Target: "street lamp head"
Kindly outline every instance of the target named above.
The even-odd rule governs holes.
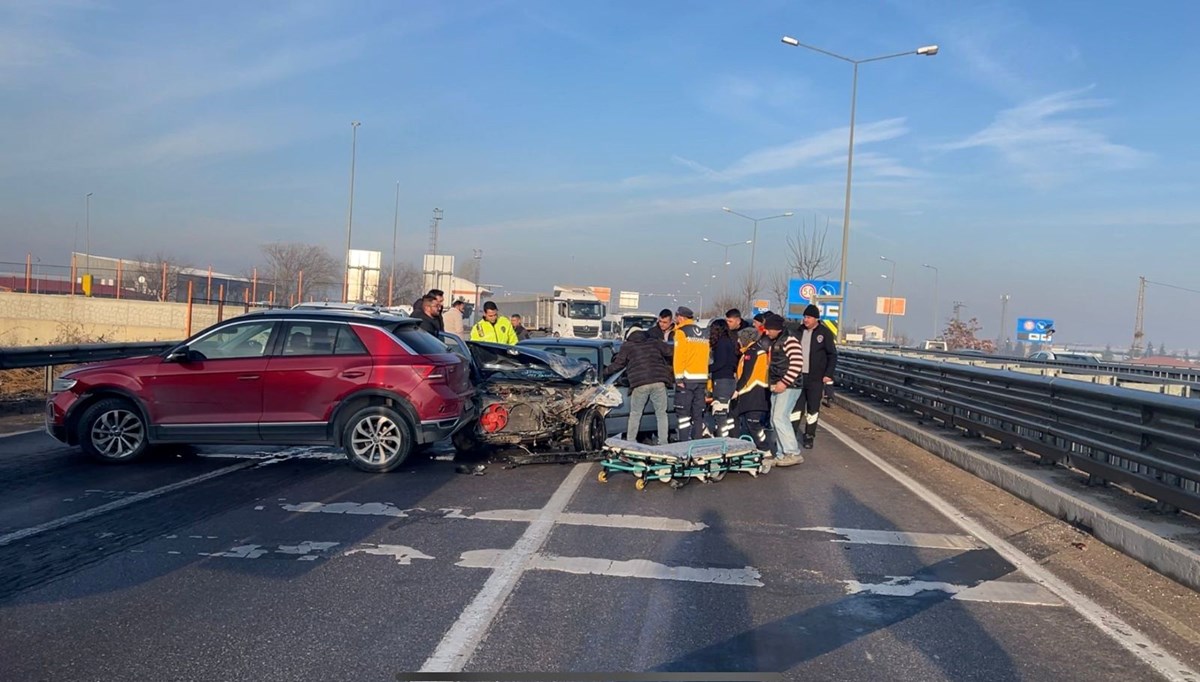
[[[726,212],[732,212],[730,208],[728,207],[722,207],[722,210]]]
[[[795,214],[791,211],[788,211],[783,214],[784,217],[790,217],[794,215]]]
[[[782,43],[792,46],[799,46],[800,44],[798,40],[790,36],[784,36],[780,39]]]
[[[702,240],[705,242],[709,242],[713,241],[711,239],[707,237],[703,237]]]
[[[937,54],[939,50],[939,46],[935,45],[929,45],[921,47],[916,50],[916,54],[924,56],[933,56]]]

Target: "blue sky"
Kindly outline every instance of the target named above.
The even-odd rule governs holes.
[[[785,266],[785,238],[802,224],[830,221],[829,245],[840,246],[851,66],[780,42],[782,34],[859,59],[938,43],[937,57],[908,56],[860,67],[850,265],[852,320],[883,324],[859,303],[887,293],[882,254],[898,261],[896,292],[911,304],[898,330],[924,338],[932,327],[932,263],[940,269],[941,318],[958,299],[996,336],[1002,294],[1010,294],[1009,317],[1053,317],[1062,342],[1130,343],[1139,276],[1199,290],[1200,220],[1196,144],[1199,3],[1152,2],[1153,13],[1121,3],[1067,2],[454,2],[164,3],[0,0],[0,260],[66,262],[87,192],[92,192],[92,234],[97,254],[174,253],[198,265],[236,272],[257,264],[260,244],[280,240],[320,243],[339,253],[345,239],[351,120],[359,120],[353,246],[390,252],[396,182],[400,182],[400,259],[419,264],[433,207],[443,208],[442,250],[464,258],[483,248],[484,279],[513,291],[544,290],[554,284],[586,284],[646,292],[678,291],[693,260],[716,267],[722,251],[701,239],[749,240],[752,224],[721,212],[722,205],[750,215],[797,214],[760,224],[757,268],[768,274]],[[1200,347],[1199,295],[1151,286],[1147,293],[1146,338],[1157,345]],[[743,246],[730,251],[734,276],[748,268],[749,252]]]

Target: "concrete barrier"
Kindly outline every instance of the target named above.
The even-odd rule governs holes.
[[[125,342],[132,341],[167,341],[185,338],[188,325],[188,305],[183,303],[95,298],[76,296],[0,292],[0,346],[30,346],[89,341]],[[218,322],[218,305],[192,305],[191,329],[193,333]],[[224,308],[223,317],[228,318],[241,314],[244,309],[240,304]]]

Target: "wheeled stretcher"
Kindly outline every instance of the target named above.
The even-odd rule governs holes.
[[[605,441],[598,480],[605,484],[611,472],[627,472],[635,476],[635,488],[643,490],[649,480],[658,480],[678,489],[692,479],[713,482],[721,480],[727,472],[740,471],[756,476],[770,471],[772,460],[768,454],[758,449],[749,437],[738,438],[721,437],[658,445],[647,445],[623,439],[610,438]]]

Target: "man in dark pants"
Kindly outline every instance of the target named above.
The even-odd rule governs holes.
[[[805,308],[800,335],[801,346],[803,350],[803,365],[801,381],[801,401],[805,407],[803,444],[804,449],[812,449],[814,443],[822,400],[826,385],[832,385],[837,356],[834,333],[820,320],[821,310],[815,305],[810,304]]]
[[[675,403],[678,422],[679,442],[703,437],[705,400],[709,371],[709,340],[694,322],[694,312],[689,308],[681,306],[676,310],[676,323],[674,331],[673,366],[675,382]]]

